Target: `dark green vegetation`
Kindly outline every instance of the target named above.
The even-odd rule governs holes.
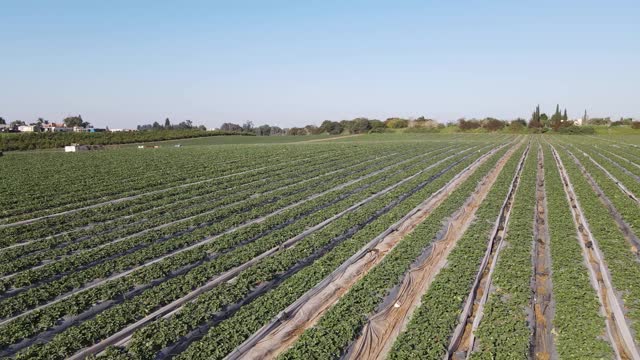
[[[365,134],[351,137],[323,135],[305,137],[291,136],[211,137],[176,141],[186,146],[175,149],[170,141],[158,149],[118,148],[69,154],[58,152],[9,152],[0,158],[0,315],[0,356],[24,359],[55,359],[93,357],[105,359],[223,359],[353,256],[475,163],[477,167],[379,261],[351,285],[346,293],[320,313],[317,322],[300,329],[292,344],[272,355],[285,359],[333,359],[348,355],[349,348],[362,334],[362,329],[430,246],[438,243],[445,223],[459,211],[492,173],[496,176],[464,232],[454,239],[445,264],[418,298],[421,304],[408,314],[405,330],[389,339],[387,359],[441,359],[446,355],[463,306],[469,295],[515,174],[520,174],[505,228],[504,247],[497,249],[490,290],[470,354],[473,359],[527,359],[536,349],[531,345],[535,324],[530,322],[538,156],[543,156],[554,310],[552,324],[557,355],[563,359],[613,358],[615,353],[600,311],[602,305],[590,279],[566,192],[550,145],[562,161],[616,291],[620,294],[632,333],[640,333],[640,288],[636,230],[640,224],[640,139],[636,136],[563,136],[500,134],[439,134],[416,129],[406,133]],[[528,146],[522,168],[518,165]]]
[[[245,135],[252,136],[255,134],[249,134],[224,131],[217,131],[194,130],[170,130],[123,132],[100,132],[96,133],[74,132],[52,132],[46,133],[42,132],[26,133],[0,133],[0,151],[32,150],[39,149],[48,149],[59,148],[76,143],[84,145],[109,145],[153,142],[176,139],[185,139],[216,136],[235,135]]]

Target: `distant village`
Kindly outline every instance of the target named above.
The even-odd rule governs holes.
[[[62,123],[51,122],[41,119],[34,123],[27,124],[21,121],[15,121],[8,124],[2,119],[0,117],[0,132],[13,133],[31,133],[46,132],[55,133],[66,132],[87,133],[110,132],[123,132],[136,131],[133,129],[124,129],[120,128],[116,129],[104,128],[97,128],[82,120],[81,116],[76,116],[72,117],[68,117]]]
[[[85,132],[89,133],[106,132],[113,132],[136,131],[135,129],[119,129],[99,128],[89,127],[85,128],[80,126],[67,127],[64,123],[51,123],[49,124],[44,124],[41,126],[33,124],[27,125],[20,125],[13,127],[6,124],[0,124],[0,132],[28,133],[39,132]]]

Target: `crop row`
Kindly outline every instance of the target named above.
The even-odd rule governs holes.
[[[281,355],[281,359],[330,358],[339,356],[359,333],[367,318],[388,294],[390,290],[400,282],[403,274],[407,272],[414,261],[432,241],[442,226],[443,220],[457,209],[461,207],[476,187],[478,182],[495,166],[501,155],[505,153],[508,149],[503,149],[482,165],[459,187],[451,193],[447,200],[434,210],[427,219],[416,227],[413,232],[406,236],[385,256],[383,260],[359,281],[329,310],[322,316],[315,326],[305,331],[291,349]]]
[[[603,161],[596,156],[592,148],[581,147],[580,150],[590,157],[590,162],[598,165],[605,169],[622,184],[632,193],[640,197],[640,182],[634,177],[625,172],[618,168],[608,161]]]
[[[620,149],[609,147],[603,147],[595,146],[600,149],[604,149],[607,153],[612,154],[617,158],[622,160],[625,163],[636,169],[640,167],[639,163],[640,161],[640,157],[635,156],[620,150]]]
[[[530,281],[532,274],[531,254],[533,239],[533,224],[536,202],[531,200],[536,198],[536,174],[537,156],[532,149],[526,160],[506,229],[505,246],[500,252],[493,275],[492,286],[496,288],[490,295],[484,310],[483,318],[475,334],[479,343],[479,350],[472,354],[472,359],[528,359],[529,353],[531,331],[527,323],[527,312],[531,296]]]
[[[338,246],[335,250],[321,258],[312,265],[306,268],[286,281],[278,287],[246,306],[241,307],[233,316],[220,322],[210,329],[202,339],[194,343],[176,358],[183,359],[221,359],[242,343],[247,338],[324,278],[372,239],[403,217],[409,211],[422,202],[430,195],[446,184],[453,175],[466,167],[469,162],[459,164],[451,170],[452,174],[449,178],[441,177],[400,204],[391,211],[370,224],[352,238]]]
[[[14,194],[11,198],[21,206],[17,207],[6,204],[4,208],[8,215],[13,215],[6,221],[10,221],[58,212],[118,198],[166,188],[168,186],[206,179],[213,173],[223,175],[236,172],[246,166],[250,169],[258,168],[267,155],[269,162],[276,163],[285,159],[302,159],[311,156],[311,151],[300,151],[294,154],[274,152],[267,149],[263,151],[263,156],[249,156],[246,162],[205,162],[204,154],[198,154],[202,159],[190,158],[189,164],[180,164],[183,154],[177,154],[173,157],[168,156],[165,161],[160,161],[156,156],[131,152],[121,153],[118,159],[108,156],[110,154],[84,154],[73,162],[64,162],[59,153],[54,161],[59,162],[58,173],[44,173],[47,178],[39,179],[44,183],[67,183],[69,174],[86,173],[88,168],[97,173],[93,176],[74,178],[73,182],[68,184],[62,189],[55,187],[44,188],[40,196]],[[164,170],[150,179],[142,177],[131,182],[118,183],[114,179],[131,177],[131,174],[138,174],[140,169],[147,169],[150,164],[140,163],[142,158],[153,165],[153,167]],[[93,169],[99,167],[87,166],[90,161],[100,161],[103,170]],[[33,172],[29,182],[38,179],[39,172]],[[102,174],[105,169],[112,169],[112,172]],[[47,198],[42,199],[46,193],[51,193]],[[92,187],[92,192],[82,191]],[[335,151],[334,147],[324,151]],[[75,167],[86,165],[80,170]],[[60,181],[52,181],[59,177]],[[174,178],[167,179],[168,175]],[[165,171],[169,168],[173,171]],[[116,160],[120,160],[119,165]]]
[[[154,192],[124,201],[116,202],[66,215],[62,217],[47,218],[36,222],[18,226],[0,229],[0,233],[3,237],[19,242],[25,239],[31,240],[57,234],[64,231],[69,231],[79,227],[90,225],[94,226],[102,222],[113,220],[132,222],[133,220],[123,217],[132,215],[144,210],[156,209],[160,206],[173,203],[179,199],[188,199],[197,195],[208,194],[214,191],[232,190],[234,186],[246,183],[250,184],[263,178],[267,178],[279,173],[291,171],[292,168],[300,167],[299,160],[279,162],[263,172],[246,173],[246,169],[239,169],[235,173],[211,178],[207,181],[193,184],[183,184],[179,187],[167,188],[161,192]],[[331,163],[331,156],[319,156],[305,162],[304,167],[311,167],[315,165]]]
[[[621,192],[617,185],[599,168],[590,161],[579,151],[572,151],[572,154],[577,157],[582,165],[591,175],[602,190],[611,201],[624,220],[626,222],[633,228],[640,229],[640,218],[638,215],[638,203]]]
[[[389,355],[389,359],[428,358],[443,357],[446,353],[452,331],[457,324],[462,305],[470,290],[487,247],[494,225],[500,214],[501,207],[509,190],[523,153],[526,149],[522,146],[507,162],[476,212],[474,221],[461,237],[447,258],[447,266],[441,270],[435,278],[422,298],[420,307],[416,309],[405,331],[399,335]]]
[[[52,263],[30,271],[23,272],[9,279],[5,279],[4,284],[10,284],[15,287],[26,286],[42,279],[55,275],[54,279],[62,277],[66,271],[72,270],[76,272],[73,276],[78,277],[82,275],[77,271],[83,269],[83,264],[99,265],[106,260],[116,260],[112,256],[120,258],[134,258],[139,262],[162,254],[161,252],[149,253],[147,245],[152,245],[159,249],[169,246],[169,251],[188,245],[197,240],[187,236],[202,228],[216,226],[220,233],[229,227],[243,223],[237,219],[247,213],[254,214],[250,219],[266,214],[305,198],[317,191],[325,191],[332,188],[336,183],[340,182],[341,178],[334,178],[332,182],[323,182],[315,188],[307,188],[304,183],[299,186],[300,190],[294,191],[290,189],[281,192],[290,192],[289,196],[272,195],[269,201],[265,201],[259,197],[250,199],[244,203],[222,209],[213,214],[205,214],[184,222],[145,233],[140,236],[134,237],[107,247],[93,249],[87,252],[83,252],[59,262]],[[147,253],[142,257],[136,257],[135,252],[126,252],[131,248],[137,252],[145,251]],[[380,180],[384,177],[384,173],[377,175],[371,178]],[[360,181],[359,174],[353,174],[351,178]],[[118,262],[111,262],[105,265],[113,267]],[[100,273],[100,278],[109,274]],[[376,172],[370,172],[368,176],[372,176]],[[187,242],[179,242],[186,237]],[[424,158],[412,161],[425,161]],[[99,264],[94,262],[103,259]],[[348,195],[344,193],[341,197]]]
[[[211,277],[229,268],[250,260],[261,252],[280,243],[288,237],[327,217],[328,214],[334,214],[342,208],[336,205],[327,208],[317,215],[308,216],[298,224],[297,229],[291,229],[278,235],[273,233],[261,239],[261,248],[250,251],[237,251],[231,252],[212,261],[208,262],[188,273],[186,277],[181,277],[170,280],[148,291],[130,301],[124,303],[113,310],[122,316],[127,316],[135,318],[150,312],[150,305],[159,306],[183,295],[185,290],[201,284]],[[101,333],[112,330],[114,326],[123,326],[119,322],[122,317],[115,317],[105,313],[98,316],[95,321],[82,323],[80,327],[88,326],[94,329],[103,329]],[[401,174],[388,180],[392,182],[404,178],[407,174]],[[60,334],[56,339],[64,339],[74,330],[70,329],[71,331]],[[87,340],[90,345],[91,339]],[[34,350],[30,350],[32,354]]]
[[[173,238],[169,237],[163,241],[146,248],[139,252],[126,255],[115,261],[104,263],[86,270],[74,273],[39,287],[30,289],[0,303],[5,317],[18,309],[23,310],[77,287],[91,280],[120,272],[166,253],[170,253],[191,244],[197,244],[216,234],[220,234],[230,228],[271,213],[286,206],[294,204],[321,191],[328,191],[345,180],[358,181],[360,173],[344,179],[336,178],[315,189],[311,188],[267,205],[234,215],[224,220]],[[141,237],[147,241],[154,242],[158,240],[158,236],[168,235],[188,227],[183,224],[178,224],[153,233],[145,234]],[[25,276],[10,279],[15,284],[21,284],[17,281],[27,282],[33,279]],[[328,192],[322,199],[326,201],[336,201],[335,196]],[[41,268],[36,271],[23,273],[36,277],[45,270]],[[211,214],[201,219],[208,222],[216,220],[216,214]],[[373,176],[370,181],[380,180],[384,175]],[[361,185],[355,184],[351,186],[351,190],[356,191]],[[67,262],[67,266],[71,269],[75,269],[74,265]],[[61,272],[60,265],[54,269]],[[120,249],[117,243],[113,248]],[[308,203],[303,208],[309,209]],[[345,198],[349,193],[341,195]]]
[[[632,252],[629,244],[620,231],[612,217],[601,215],[607,213],[606,206],[601,203],[575,163],[561,150],[560,155],[569,175],[575,192],[587,220],[589,228],[603,254],[608,269],[611,275],[612,282],[617,291],[621,293],[626,312],[626,317],[630,319],[636,334],[636,342],[640,338],[637,334],[640,329],[640,269],[636,255]]]
[[[200,205],[207,205],[210,209],[246,199],[251,196],[260,195],[268,191],[274,191],[301,180],[307,182],[313,180],[315,176],[326,176],[322,165],[315,165],[321,169],[310,168],[307,174],[295,174],[295,171],[280,173],[267,178],[272,181],[257,184],[253,181],[242,184],[242,180],[234,181],[241,184],[214,191],[206,187],[193,192],[189,191],[183,194],[184,199],[178,199],[174,196],[157,201],[150,201],[152,208],[132,206],[129,215],[120,216],[112,220],[91,220],[91,226],[76,225],[78,229],[69,231],[53,236],[21,243],[17,246],[5,249],[0,255],[0,262],[5,263],[27,255],[51,249],[58,250],[64,248],[72,250],[98,245],[109,239],[115,239],[135,233],[147,227],[147,222],[172,215],[171,211],[180,210],[188,210]],[[56,252],[51,252],[49,256],[56,256]],[[89,244],[85,245],[87,239],[92,239]],[[28,238],[29,233],[23,237]],[[345,167],[339,171],[345,171]]]
[[[544,146],[544,164],[546,188],[551,257],[552,261],[551,272],[555,305],[555,313],[553,323],[556,347],[560,358],[599,359],[610,358],[612,354],[612,349],[602,337],[605,331],[605,323],[600,313],[600,305],[597,295],[590,282],[588,271],[584,263],[581,247],[578,242],[576,230],[573,220],[569,202],[565,193],[561,179],[549,146]]]
[[[323,175],[322,170],[307,172],[301,172],[298,177],[285,173],[282,182],[275,179],[262,187],[258,187],[230,195],[214,202],[204,202],[201,198],[193,201],[197,204],[180,210],[180,205],[173,211],[164,208],[157,211],[160,216],[154,219],[148,219],[142,223],[125,228],[119,231],[114,231],[102,236],[96,235],[90,235],[86,241],[79,241],[75,238],[70,246],[63,247],[53,250],[43,252],[14,261],[7,265],[9,269],[14,270],[37,264],[41,260],[68,256],[81,249],[90,249],[95,252],[100,248],[126,239],[129,242],[139,248],[141,243],[136,241],[134,235],[143,235],[143,233],[181,221],[188,222],[191,228],[206,226],[207,222],[197,223],[201,216],[216,211],[219,220],[227,214],[234,214],[238,211],[266,204],[276,200],[319,185],[326,181],[327,176]],[[365,164],[344,174],[349,175],[368,170],[373,166],[369,164]],[[372,168],[379,168],[381,164],[385,165],[393,161],[388,159],[377,164]],[[56,243],[58,239],[52,239],[44,242]],[[302,181],[299,177],[305,177]],[[124,251],[123,247],[119,248]]]
[[[597,158],[610,163],[618,169],[632,178],[636,179],[636,182],[640,182],[640,168],[632,166],[632,163],[627,158],[621,157],[616,156],[612,157],[596,149],[592,149],[597,156]],[[625,163],[621,163],[620,160],[627,162]]]
[[[307,227],[328,217],[332,213],[344,207],[344,201],[325,208],[322,212],[312,216],[309,211],[319,207],[336,197],[330,193],[325,196],[309,202],[303,206],[273,217],[263,223],[250,226],[239,234],[229,233],[218,238],[216,242],[211,242],[200,248],[191,250],[178,255],[170,261],[163,261],[136,271],[130,276],[110,282],[99,288],[92,288],[89,292],[46,308],[51,309],[44,313],[30,314],[14,324],[20,329],[26,326],[34,330],[33,321],[47,315],[47,313],[55,313],[57,317],[66,314],[67,310],[77,308],[86,308],[92,304],[110,298],[114,295],[125,293],[135,284],[144,284],[193,263],[207,265],[202,267],[219,272],[242,263],[277,244],[290,236],[297,231],[302,231]],[[244,242],[244,246],[234,249],[233,244],[238,244]],[[208,257],[208,253],[221,254],[213,258]],[[366,193],[357,196],[353,201],[367,195]],[[11,332],[8,327],[6,333],[8,336]],[[228,252],[224,253],[227,248]]]
[[[281,281],[296,272],[290,270],[295,264],[298,268],[297,272],[307,262],[311,261],[323,252],[329,250],[347,238],[343,233],[351,236],[351,232],[356,230],[354,223],[343,219],[333,220],[331,225],[317,233],[305,238],[293,248],[287,250],[271,258],[263,260],[242,273],[231,283],[222,284],[213,290],[200,297],[197,302],[186,306],[179,312],[178,319],[171,330],[158,331],[154,330],[152,334],[160,335],[155,337],[156,341],[166,341],[177,336],[182,332],[186,332],[201,321],[203,317],[213,316],[221,307],[241,300],[243,296],[247,296],[253,286],[259,286],[259,291],[264,291],[268,289],[266,282],[271,281],[277,281],[272,277],[279,277]],[[377,210],[366,204],[366,207],[346,216],[351,220],[358,219],[362,222],[364,209]],[[423,181],[422,176],[401,187],[406,190],[411,187],[419,186],[418,182]],[[149,338],[145,343],[147,347],[147,357],[152,354],[149,350],[155,342]],[[130,306],[124,308],[124,314],[131,314],[131,304],[126,304]],[[150,304],[149,300],[140,299],[139,303]],[[81,325],[96,327],[96,324],[85,324]],[[122,309],[113,309],[122,313]],[[147,313],[138,311],[141,315]],[[320,252],[314,255],[313,251]],[[302,265],[297,261],[303,261]],[[255,292],[252,296],[256,296]]]

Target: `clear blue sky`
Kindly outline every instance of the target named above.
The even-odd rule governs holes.
[[[70,114],[79,114],[97,126],[129,127],[170,117],[174,123],[187,119],[214,127],[226,121],[276,124],[285,127],[364,116],[374,118],[423,115],[445,121],[463,117],[528,117],[538,102],[544,111],[552,112],[557,102],[568,108],[570,117],[579,117],[586,108],[592,116],[640,116],[640,1],[227,1],[0,1],[0,115],[8,120],[33,121],[39,117],[56,121]]]

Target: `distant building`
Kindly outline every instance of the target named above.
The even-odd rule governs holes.
[[[110,129],[107,131],[112,132],[130,132],[137,131],[134,129],[129,129],[118,128],[114,129]]]
[[[72,144],[68,146],[65,146],[65,152],[76,152],[83,151],[96,150],[100,150],[104,148],[104,146],[102,145],[86,145]]]
[[[48,124],[43,124],[43,131],[46,132],[69,132],[73,131],[73,128],[70,128],[66,127],[63,123],[57,124],[59,123],[52,123]]]
[[[21,132],[34,132],[36,127],[37,126],[31,125],[22,125],[18,126],[18,131]]]
[[[85,132],[90,133],[105,132],[106,130],[107,129],[99,128],[95,128],[91,127],[87,128],[76,126],[74,127],[73,128],[73,132]]]
[[[5,132],[10,130],[10,126],[6,124],[0,124],[0,132]]]
[[[580,126],[584,125],[583,124],[583,120],[582,118],[578,118],[578,119],[571,120],[573,121],[573,125]]]

